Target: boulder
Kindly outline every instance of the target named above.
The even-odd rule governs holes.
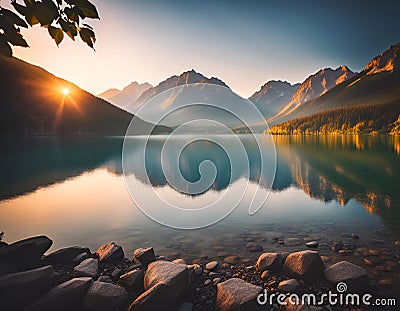
[[[263,306],[260,306],[257,302],[257,296],[262,292],[262,288],[258,286],[253,285],[241,279],[236,278],[232,278],[228,280],[221,283],[217,284],[217,288],[216,309],[222,311],[228,311],[233,310],[237,311],[252,310],[264,310]]]
[[[128,297],[126,292],[124,288],[116,285],[98,281],[94,281],[90,286],[84,298],[83,306],[87,308],[93,310],[113,310],[118,307],[122,307],[127,303]]]
[[[87,258],[90,254],[90,249],[77,246],[73,246],[71,247],[63,248],[51,253],[45,257],[45,261],[50,264],[66,264],[64,265],[77,264],[79,263],[83,260]]]
[[[366,270],[356,265],[346,261],[341,261],[325,269],[324,274],[325,278],[331,282],[335,283],[344,282],[350,287],[354,289],[360,289],[368,287],[369,282],[368,281],[368,274]]]
[[[147,267],[149,263],[156,261],[154,250],[152,247],[148,247],[150,248],[139,248],[134,251],[134,259],[138,260],[144,267]]]
[[[86,293],[92,281],[91,277],[82,277],[80,278],[75,278],[61,284],[60,284],[53,288],[40,298],[27,309],[28,311],[59,310],[74,310],[77,306],[81,304]]]
[[[163,310],[167,311],[171,310],[175,310],[176,306],[177,306],[177,302],[171,303],[168,298],[169,294],[171,290],[165,283],[159,283],[149,289],[136,298],[134,302],[129,306],[128,311],[146,311]]]
[[[37,236],[18,241],[14,243],[4,246],[0,248],[0,261],[6,260],[12,263],[18,267],[18,269],[23,270],[35,268],[43,265],[41,259],[45,252],[50,248],[52,244],[52,240],[45,236]]]
[[[215,269],[218,265],[218,261],[210,261],[212,262],[208,262],[205,266],[205,269],[210,270],[211,270]]]
[[[289,276],[307,281],[316,281],[320,279],[323,275],[324,265],[318,253],[314,251],[306,250],[289,254],[285,261],[284,266],[284,272]]]
[[[282,281],[278,284],[278,288],[280,291],[287,292],[292,292],[296,290],[299,285],[299,284],[296,279],[291,279]]]
[[[107,263],[119,263],[124,257],[124,253],[122,247],[117,245],[113,242],[111,242],[103,245],[97,249],[96,253],[99,258],[100,262]]]
[[[119,281],[127,290],[137,292],[142,292],[144,289],[144,271],[141,269],[136,269],[122,275],[120,277]]]
[[[82,277],[90,277],[93,279],[97,279],[98,275],[98,259],[93,258],[89,258],[84,260],[79,264],[79,265],[74,268],[74,272],[75,276]]]
[[[254,242],[248,242],[245,246],[246,250],[250,252],[259,252],[263,251],[263,247],[259,244]]]
[[[276,253],[264,253],[259,256],[259,257],[256,264],[256,269],[260,272],[264,272],[262,271],[269,270],[274,272],[278,272],[281,270],[283,262],[282,257],[280,254]]]
[[[1,310],[20,310],[31,303],[44,293],[51,288],[55,272],[52,266],[45,266],[43,267],[0,277],[0,294]]]
[[[2,276],[19,272],[20,271],[15,264],[9,261],[0,261],[0,276]]]
[[[166,294],[164,298],[164,303],[168,303],[170,305],[175,305],[179,302],[181,302],[181,299],[187,290],[190,286],[190,278],[189,271],[186,265],[178,264],[166,261],[156,261],[149,264],[144,277],[144,286],[145,290],[148,290],[156,285],[161,283],[166,285],[166,289],[162,288],[161,290],[163,295]]]

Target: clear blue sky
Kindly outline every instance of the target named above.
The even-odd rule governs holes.
[[[293,83],[302,81],[309,75],[325,67],[335,67],[344,64],[357,71],[361,70],[371,58],[384,50],[390,45],[400,41],[400,29],[398,20],[400,1],[300,1],[216,1],[116,0],[91,0],[97,5],[101,20],[93,23],[97,34],[96,53],[90,50],[80,42],[71,43],[68,37],[57,49],[44,30],[37,27],[24,32],[31,45],[31,49],[16,48],[16,56],[41,66],[53,73],[67,79],[96,94],[111,87],[121,88],[133,81],[156,83],[170,76],[193,68],[207,76],[216,76],[226,82],[234,91],[243,96],[249,96],[268,80],[275,79],[287,80]]]

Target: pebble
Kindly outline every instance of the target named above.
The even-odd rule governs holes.
[[[284,245],[284,240],[283,239],[279,239],[278,238],[277,243],[282,245],[283,243]]]
[[[219,273],[211,272],[207,275],[210,277],[217,276],[218,274]]]
[[[393,283],[394,282],[390,279],[383,279],[379,281],[379,284],[382,285],[389,286],[387,285],[392,285]]]
[[[332,259],[328,256],[321,256],[322,261],[325,263],[330,261]]]
[[[213,283],[214,285],[218,284],[221,280],[221,279],[222,278],[218,277],[213,279]]]
[[[212,281],[209,279],[207,279],[204,283],[204,285],[209,285]]]
[[[208,263],[207,263],[205,267],[207,270],[212,270],[217,267],[218,263],[218,261],[212,261]]]
[[[269,272],[270,271],[266,270],[262,272],[261,277],[263,279],[267,279],[269,276]]]
[[[395,241],[394,244],[396,246],[400,246],[400,241],[398,240],[399,241]]]
[[[349,236],[351,236],[351,238],[356,239],[360,238],[359,237],[357,234],[353,233]]]
[[[318,242],[316,241],[311,241],[307,243],[306,242],[306,246],[310,248],[317,248],[318,246]]]
[[[370,266],[374,266],[375,265],[374,262],[366,258],[363,259],[363,260],[366,265]]]
[[[342,249],[337,252],[341,255],[347,256],[353,254],[353,251],[351,250]]]
[[[368,253],[373,256],[378,256],[379,254],[380,253],[376,250],[374,249],[370,249],[369,248]]]

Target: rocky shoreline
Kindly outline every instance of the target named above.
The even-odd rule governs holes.
[[[386,297],[397,298],[394,293],[382,292],[381,287],[368,277],[368,272],[363,268],[347,261],[340,261],[327,266],[325,257],[310,249],[291,253],[285,252],[263,252],[255,262],[237,263],[233,255],[222,262],[212,261],[205,256],[189,263],[182,259],[168,260],[163,256],[156,256],[153,248],[139,248],[129,255],[124,253],[123,248],[113,242],[102,245],[94,253],[87,247],[74,246],[65,248],[46,254],[54,242],[46,236],[36,236],[10,244],[0,241],[0,294],[1,310],[145,310],[347,310],[380,310],[375,306],[362,305],[358,306],[330,304],[325,294],[330,291],[337,293],[337,284],[343,282],[347,285],[346,293],[368,293],[375,298]],[[288,301],[290,295],[314,294],[318,304],[281,305],[275,299],[281,294],[281,301]],[[257,297],[265,291],[276,298],[261,305],[257,302]],[[257,244],[249,242],[245,247],[256,252]],[[396,307],[386,307],[382,310],[396,310]]]

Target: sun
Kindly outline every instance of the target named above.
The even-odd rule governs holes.
[[[62,88],[62,92],[64,95],[68,95],[70,92],[70,90],[66,88],[64,88],[63,90]]]

